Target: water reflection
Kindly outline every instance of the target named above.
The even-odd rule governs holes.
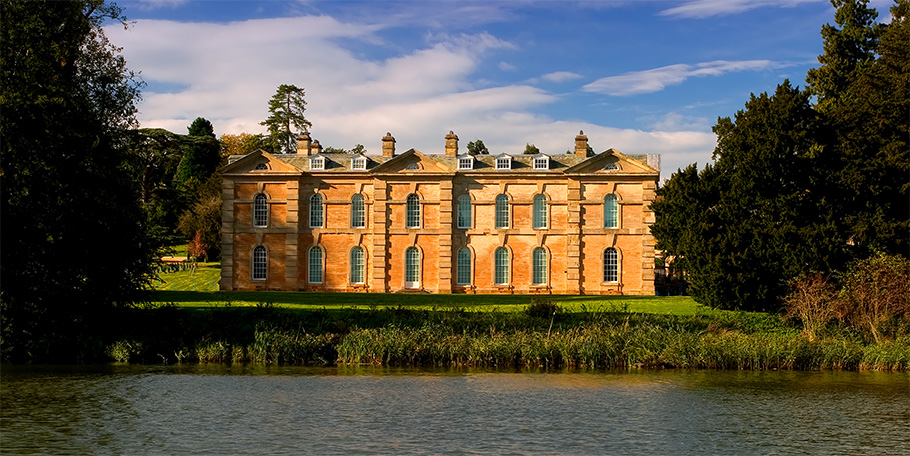
[[[28,367],[3,365],[0,371],[0,453],[14,454],[458,454],[898,454],[910,447],[910,374],[838,372],[638,371],[497,371],[465,369],[394,369],[360,365],[319,368],[220,365]]]

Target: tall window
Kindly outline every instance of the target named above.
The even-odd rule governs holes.
[[[472,223],[472,214],[471,199],[469,195],[463,193],[458,200],[457,223],[458,228],[468,229],[471,228]]]
[[[471,251],[466,246],[457,251],[457,285],[469,285],[471,282],[471,272],[472,268],[471,255]]]
[[[420,251],[415,247],[409,247],[405,253],[405,288],[420,288]]]
[[[352,196],[351,209],[351,228],[365,228],[365,212],[364,197],[358,193]]]
[[[547,282],[547,254],[545,249],[541,247],[533,249],[532,258],[532,285],[545,285]]]
[[[418,195],[414,194],[410,194],[407,198],[406,207],[406,228],[419,228],[421,225],[420,201]]]
[[[254,197],[253,222],[253,226],[258,227],[266,227],[268,224],[268,213],[269,211],[267,198],[265,194],[259,193]]]
[[[264,246],[258,246],[253,250],[252,271],[252,280],[266,280],[267,276],[267,252]]]
[[[507,249],[502,247],[496,249],[494,256],[494,283],[498,285],[505,285],[509,283],[509,253]]]
[[[312,246],[309,251],[309,257],[308,262],[309,268],[308,279],[309,283],[319,284],[323,282],[323,251],[317,246]]]
[[[361,284],[365,282],[365,262],[364,251],[361,247],[357,246],[351,250],[350,257],[350,282],[356,284]]]
[[[509,199],[504,193],[497,196],[495,203],[495,227],[500,229],[505,228],[509,228],[510,224],[510,216]]]
[[[604,200],[604,228],[618,228],[619,224],[618,213],[618,202],[615,194],[607,194]]]
[[[548,217],[547,210],[547,204],[546,197],[542,194],[538,194],[534,196],[533,203],[533,228],[538,229],[547,228]]]
[[[604,266],[604,282],[618,282],[618,257],[616,249],[612,248],[609,248],[604,251],[603,268]]]
[[[323,200],[322,195],[318,194],[314,194],[310,199],[310,227],[314,228],[323,226]]]

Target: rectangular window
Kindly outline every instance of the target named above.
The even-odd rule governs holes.
[[[533,250],[532,281],[532,285],[545,285],[547,282],[547,255],[544,248],[537,248]]]
[[[547,205],[546,196],[539,194],[533,198],[533,229],[542,229],[547,228]]]
[[[408,196],[406,203],[406,228],[418,228],[421,226],[420,205],[419,197],[415,194],[412,194]]]
[[[363,158],[355,158],[352,163],[352,169],[357,170],[362,170],[366,169],[366,160]]]
[[[538,157],[534,159],[534,169],[539,170],[548,169],[549,167],[549,161],[548,157]]]
[[[460,196],[458,200],[457,227],[461,229],[470,229],[471,227],[472,210],[471,205],[471,197],[465,194]]]
[[[460,158],[458,162],[458,169],[461,170],[465,170],[472,169],[473,167],[473,159],[471,158]]]
[[[457,285],[469,285],[471,282],[471,251],[467,248],[462,248],[458,251],[457,258]]]
[[[357,194],[352,197],[351,208],[351,224],[352,228],[365,228],[365,213],[364,196]]]
[[[509,217],[510,213],[509,203],[507,195],[502,195],[497,196],[495,206],[495,228],[500,229],[508,229],[510,225]]]
[[[323,273],[322,250],[318,247],[312,247],[309,252],[309,271],[308,278],[309,283],[317,284],[323,282]]]
[[[506,157],[502,157],[504,158],[497,158],[496,161],[496,169],[499,170],[506,170],[510,169],[510,158]]]
[[[316,157],[311,159],[311,166],[310,166],[312,170],[323,170],[324,168],[324,159],[321,157]]]
[[[509,282],[509,254],[507,249],[500,247],[495,251],[494,266],[494,281],[496,285],[507,285]]]
[[[364,283],[364,250],[360,247],[356,247],[351,250],[350,278],[352,284],[360,284]]]

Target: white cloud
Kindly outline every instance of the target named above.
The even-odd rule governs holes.
[[[631,154],[662,153],[665,170],[695,161],[705,162],[714,147],[714,135],[700,131],[646,131],[610,128],[580,121],[568,122],[532,113],[557,100],[557,96],[528,84],[484,85],[473,79],[480,64],[494,51],[514,49],[514,45],[485,33],[473,35],[440,35],[427,37],[429,44],[382,59],[365,58],[363,48],[386,42],[378,35],[384,26],[343,22],[324,15],[292,18],[251,20],[224,24],[139,20],[128,32],[117,26],[105,30],[112,42],[121,47],[130,67],[139,70],[150,84],[139,106],[142,127],[162,127],[182,134],[195,117],[202,116],[213,122],[217,134],[266,131],[258,122],[267,117],[267,102],[280,83],[294,84],[306,89],[307,118],[314,123],[312,134],[325,146],[349,148],[359,143],[375,154],[381,150],[381,137],[388,131],[396,137],[400,151],[415,148],[431,154],[443,153],[445,134],[451,129],[461,136],[464,148],[468,141],[480,138],[494,151],[521,152],[526,143],[534,143],[546,153],[561,154],[573,146],[574,135],[582,128],[599,151],[612,147]],[[695,66],[683,72],[688,77],[730,70],[736,63]],[[555,80],[575,79],[574,73],[558,72],[548,75]]]
[[[149,11],[162,8],[170,8],[172,9],[186,4],[189,0],[138,0],[138,8],[143,11]]]
[[[616,76],[604,77],[582,87],[585,91],[610,95],[623,96],[657,92],[662,90],[671,85],[677,85],[692,77],[719,76],[729,72],[746,71],[758,71],[779,67],[777,63],[767,60],[731,61],[718,60],[691,65],[687,64],[678,64],[647,70],[627,73]]]
[[[499,63],[499,66],[500,70],[507,71],[512,71],[516,70],[516,67],[508,62],[503,61]]]
[[[563,82],[571,80],[578,79],[582,77],[581,75],[576,73],[564,71],[554,72],[545,74],[541,76],[542,79],[547,80],[553,82]]]
[[[702,117],[688,116],[674,112],[669,112],[652,123],[652,128],[657,131],[666,132],[695,131],[711,131],[711,122],[706,118]]]
[[[762,7],[793,7],[803,3],[816,3],[820,0],[692,0],[686,2],[681,5],[661,11],[660,14],[666,16],[675,16],[689,18],[705,18],[714,16],[736,14]]]

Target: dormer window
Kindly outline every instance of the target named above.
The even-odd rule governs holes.
[[[474,158],[470,156],[466,157],[462,157],[458,159],[458,170],[468,170],[473,169],[473,164]]]
[[[549,156],[536,156],[533,161],[533,168],[536,170],[545,170],[549,169]]]
[[[511,169],[511,157],[509,156],[496,157],[496,170],[507,170]]]
[[[617,166],[616,162],[610,162],[606,164],[604,169],[608,171],[613,170],[618,170],[618,166]]]
[[[352,160],[352,169],[357,170],[365,170],[366,168],[366,158],[364,157],[357,157]]]
[[[324,157],[320,157],[316,156],[318,157],[314,157],[311,159],[310,168],[312,170],[324,170],[325,168],[325,161]]]

